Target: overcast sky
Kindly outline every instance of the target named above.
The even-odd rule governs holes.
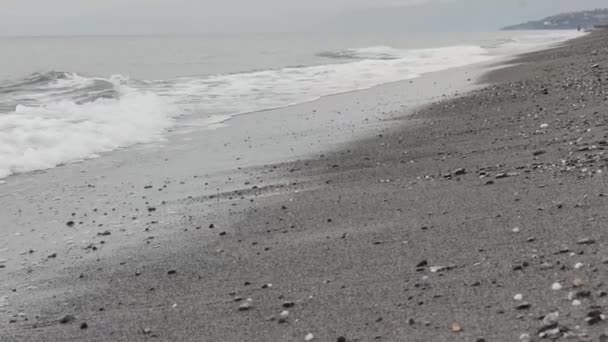
[[[278,32],[301,31],[372,31],[379,30],[404,31],[474,31],[489,30],[566,11],[604,7],[608,7],[608,1],[604,0],[0,0],[0,35],[53,35],[188,33],[219,32]]]

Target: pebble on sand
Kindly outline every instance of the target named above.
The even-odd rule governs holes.
[[[601,311],[597,310],[593,310],[588,313],[586,318],[585,320],[589,325],[593,325],[605,320],[606,319],[605,315],[603,315]]]
[[[59,322],[61,324],[67,324],[72,323],[75,319],[75,317],[71,315],[66,315],[60,319]]]
[[[560,283],[556,282],[552,284],[551,289],[555,291],[558,291],[562,289],[562,285]]]
[[[462,332],[462,328],[460,324],[456,323],[453,323],[451,326],[451,330],[454,332],[459,333],[457,332]]]
[[[543,323],[545,326],[549,326],[554,324],[558,321],[559,317],[559,312],[553,312],[548,314],[543,317]]]
[[[587,245],[594,244],[596,240],[588,238],[584,238],[579,240],[578,241],[577,243],[581,245]]]
[[[305,341],[312,341],[314,339],[314,335],[311,333],[307,334],[305,337]]]
[[[455,175],[462,175],[466,174],[466,170],[463,168],[457,168],[459,169],[455,169],[452,173]]]
[[[579,262],[575,264],[574,267],[575,269],[579,269],[585,266],[584,265],[584,264],[580,262]]]
[[[523,295],[521,294],[516,294],[513,298],[515,299],[513,300],[519,301],[523,300]]]
[[[252,301],[251,299],[247,299],[244,303],[239,306],[238,311],[249,311],[253,306]]]

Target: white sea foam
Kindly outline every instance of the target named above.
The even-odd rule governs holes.
[[[14,112],[0,115],[0,178],[16,173],[50,168],[63,163],[94,157],[99,153],[138,143],[150,142],[162,138],[161,133],[173,123],[169,106],[157,95],[150,93],[143,93],[126,89],[118,99],[109,99],[101,98],[91,102],[79,104],[69,100],[58,101],[35,107],[18,105]]]
[[[436,49],[402,50],[385,47],[378,47],[348,50],[352,60],[346,63],[338,63],[332,59],[328,60],[331,64],[302,67],[294,67],[227,75],[219,75],[203,78],[182,78],[170,82],[162,81],[155,86],[155,92],[176,100],[181,106],[188,107],[195,113],[212,114],[237,114],[296,104],[317,99],[324,96],[356,90],[365,89],[385,83],[414,78],[426,73],[486,61],[493,58],[485,49],[475,46],[457,46]],[[344,51],[335,54],[346,54]]]

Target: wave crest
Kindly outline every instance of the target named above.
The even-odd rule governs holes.
[[[53,72],[33,75],[24,80],[31,86],[26,87],[24,82],[13,84],[14,93],[3,91],[7,87],[0,87],[0,103],[10,98],[14,103],[10,109],[0,114],[0,178],[16,173],[51,168],[61,164],[93,157],[100,153],[139,143],[145,143],[162,139],[162,133],[173,125],[175,112],[165,100],[153,93],[135,89],[122,84],[125,78],[117,77],[106,79],[85,77],[77,74]]]
[[[355,48],[333,51],[326,51],[318,53],[316,56],[333,59],[346,59],[359,60],[363,59],[378,60],[392,60],[402,58],[407,52],[407,50],[396,49],[388,46],[373,46],[375,47]]]

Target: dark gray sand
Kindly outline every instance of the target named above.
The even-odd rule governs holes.
[[[156,241],[162,248],[152,248],[145,243],[93,262],[75,262],[44,280],[44,287],[34,296],[15,296],[12,307],[0,316],[1,341],[509,341],[544,340],[608,341],[608,238],[608,188],[606,183],[608,132],[608,33],[596,33],[554,49],[523,56],[519,65],[491,73],[488,78],[494,85],[456,99],[436,103],[398,121],[394,130],[316,159],[264,167],[238,191],[164,204],[183,214],[175,226],[176,233]]]

